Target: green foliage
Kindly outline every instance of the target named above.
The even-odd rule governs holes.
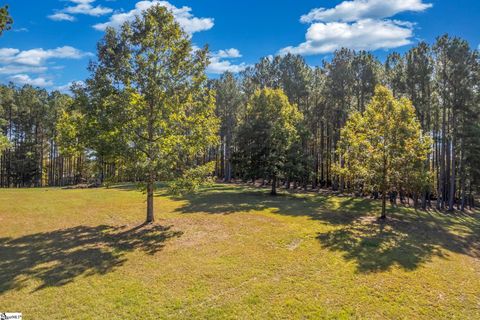
[[[400,96],[405,92],[406,88],[406,71],[405,62],[401,55],[397,52],[393,52],[387,56],[385,64],[385,78],[391,89],[393,94],[396,98]]]
[[[77,97],[85,99],[81,108],[86,126],[86,145],[96,151],[102,158],[120,159],[132,166],[138,167],[150,181],[161,179],[169,179],[189,166],[193,157],[202,155],[206,147],[217,142],[218,121],[214,114],[214,93],[208,88],[204,71],[207,64],[207,49],[201,49],[192,54],[192,48],[189,36],[183,32],[168,10],[160,6],[154,6],[130,23],[125,23],[120,31],[109,28],[98,47],[98,63],[91,67],[92,77],[83,91],[79,90]]]
[[[3,6],[5,7],[0,8],[0,35],[2,34],[4,30],[9,30],[13,21],[9,14],[7,5]],[[0,131],[0,152],[1,152],[6,149],[10,145],[8,140]],[[0,105],[0,128],[2,125],[2,120],[1,115],[2,111]]]
[[[204,156],[208,147],[217,144],[218,121],[215,115],[215,94],[208,86],[205,69],[208,64],[208,49],[204,48],[194,51],[188,34],[183,31],[169,10],[157,4],[145,11],[131,22],[125,22],[120,30],[108,28],[103,39],[99,42],[97,55],[98,61],[90,66],[91,78],[87,80],[85,87],[74,90],[77,102],[77,107],[81,114],[82,131],[80,135],[86,148],[93,149],[98,158],[121,163],[138,172],[138,179],[147,183],[148,207],[147,220],[153,219],[153,190],[155,181],[174,179],[196,164],[195,159]],[[75,129],[66,124],[67,132],[74,133]],[[76,119],[76,114],[65,118]]]
[[[0,133],[1,147],[5,148],[8,136],[9,151],[0,161],[0,174],[3,178],[0,184],[4,185],[31,186],[40,186],[46,184],[60,183],[64,175],[68,175],[71,182],[75,179],[77,169],[72,166],[64,171],[58,163],[65,159],[57,159],[59,146],[56,142],[56,125],[60,114],[72,101],[71,97],[57,92],[48,93],[45,89],[36,88],[29,85],[18,87],[11,84],[0,86]]]
[[[415,110],[410,101],[404,98],[397,101],[386,87],[378,86],[371,102],[363,113],[355,112],[351,114],[345,126],[341,132],[341,138],[338,152],[343,162],[335,166],[336,172],[345,179],[349,186],[371,191],[381,191],[385,193],[396,190],[406,190],[416,192],[421,192],[424,186],[429,184],[428,175],[424,164],[431,149],[431,138],[423,134],[415,114]]]
[[[223,167],[221,169],[225,181],[230,181],[232,177],[232,165],[231,161],[235,139],[241,117],[244,112],[245,105],[244,96],[241,91],[240,85],[238,81],[232,73],[226,72],[218,79],[212,81],[216,94],[216,106],[215,111],[217,116],[220,121],[220,128],[219,132],[220,144],[220,152],[223,159]]]
[[[216,94],[216,114],[220,121],[220,136],[229,139],[233,139],[233,134],[236,129],[241,116],[244,99],[237,81],[232,73],[227,72],[218,79],[214,81],[214,87]]]
[[[81,129],[84,122],[84,115],[77,110],[73,110],[69,112],[66,108],[68,108],[68,104],[65,109],[60,110],[60,114],[56,123],[57,136],[56,140],[59,145],[61,154],[66,155],[77,155],[85,149],[82,143],[81,134]]]
[[[275,178],[284,173],[284,167],[287,156],[287,152],[292,144],[298,140],[297,124],[303,118],[296,105],[290,104],[287,97],[281,89],[272,89],[266,88],[255,92],[251,98],[247,106],[245,118],[239,130],[239,150],[237,157],[245,164],[244,171],[245,176],[251,178],[256,177]]]
[[[310,164],[312,161],[312,157],[307,151],[306,145],[311,138],[310,133],[306,125],[305,119],[297,122],[296,127],[298,138],[292,141],[286,152],[287,154],[283,168],[284,176],[288,182],[295,181],[300,181],[306,184],[309,180],[311,175]]]
[[[212,175],[215,169],[215,163],[216,162],[212,161],[202,165],[187,169],[180,177],[170,183],[168,187],[169,192],[177,196],[198,191],[200,186],[206,186],[210,185],[214,182],[214,178]]]
[[[12,23],[13,25],[13,20],[10,15],[8,9],[8,5],[4,5],[6,6],[0,8],[0,36],[2,35],[3,31],[12,29],[11,28]]]
[[[6,137],[2,135],[0,135],[0,152],[1,152],[6,149],[10,146],[10,142],[8,141],[7,137]]]

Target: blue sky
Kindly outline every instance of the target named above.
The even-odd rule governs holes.
[[[257,61],[260,57],[288,52],[304,55],[310,65],[320,65],[322,60],[331,57],[331,52],[340,46],[371,50],[382,60],[389,51],[403,52],[420,40],[432,43],[436,36],[446,33],[464,38],[475,48],[480,44],[480,0],[361,0],[339,1],[317,0],[246,0],[242,1],[212,0],[181,1],[73,0],[12,0],[0,2],[9,4],[14,23],[12,30],[4,33],[0,40],[0,82],[13,81],[20,84],[28,83],[49,89],[65,90],[71,81],[80,81],[88,77],[87,66],[89,60],[94,58],[96,42],[102,37],[106,25],[115,26],[157,1],[171,9],[180,23],[191,34],[194,45],[201,46],[208,43],[212,52],[212,64],[208,71],[212,77],[226,70],[237,72]]]

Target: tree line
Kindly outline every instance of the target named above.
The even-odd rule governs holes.
[[[143,183],[147,194],[147,222],[153,221],[153,191],[157,180],[173,180],[172,190],[195,189],[209,172],[226,182],[234,180],[257,181],[270,186],[274,195],[277,188],[315,190],[322,188],[382,198],[384,203],[388,195],[392,202],[413,200],[416,205],[432,206],[432,199],[440,210],[471,207],[480,182],[479,60],[478,51],[471,48],[466,40],[446,35],[439,37],[433,45],[421,42],[404,54],[392,53],[382,62],[368,51],[338,50],[318,67],[310,67],[301,56],[291,54],[264,58],[238,75],[227,72],[216,79],[207,79],[205,72],[208,61],[208,48],[194,49],[191,40],[165,8],[154,6],[118,29],[109,28],[97,46],[97,59],[89,64],[90,77],[83,83],[72,86],[72,96],[25,86],[4,85],[0,87],[0,147],[3,151],[0,160],[0,182],[2,187],[58,185],[74,184],[94,179],[101,181],[138,181]]]
[[[0,85],[0,137],[3,142],[0,145],[0,187],[27,187],[64,186],[84,183],[98,172],[98,176],[104,180],[109,178],[119,182],[122,177],[115,177],[113,168],[115,164],[97,159],[90,159],[88,152],[76,153],[68,153],[69,146],[59,144],[59,133],[63,113],[73,102],[72,96],[55,91],[49,93],[45,89],[35,88],[29,85],[18,87],[12,84]]]
[[[437,208],[453,210],[455,205],[462,209],[473,204],[473,194],[478,188],[480,175],[479,66],[478,51],[470,48],[468,42],[459,38],[445,35],[438,38],[433,45],[421,42],[404,54],[390,53],[383,64],[371,52],[342,49],[335,52],[330,60],[324,60],[321,67],[310,67],[301,56],[293,55],[262,58],[259,62],[236,77],[232,74],[226,73],[211,83],[216,92],[216,111],[221,120],[220,145],[216,152],[217,162],[216,173],[226,181],[236,178],[247,179],[262,179],[263,183],[273,183],[278,177],[286,188],[329,188],[343,192],[347,190],[361,193],[369,189],[377,198],[379,190],[365,181],[361,184],[346,181],[346,176],[336,167],[345,168],[345,159],[342,155],[341,138],[343,129],[352,113],[363,113],[372,98],[378,85],[386,86],[396,99],[407,98],[413,105],[422,133],[431,138],[431,145],[423,163],[424,169],[420,180],[415,180],[409,172],[391,172],[404,175],[389,193],[403,201],[408,198],[425,207],[432,205],[431,200],[435,199]],[[259,127],[251,127],[249,107],[256,102],[250,99],[256,91],[265,88],[279,89],[285,94],[290,104],[295,104],[302,117],[296,124],[296,137],[292,143],[280,142],[286,149],[282,151],[265,139],[264,131],[269,123],[258,123]],[[267,161],[272,152],[281,152],[280,167],[274,168]],[[370,151],[364,149],[363,156]]]

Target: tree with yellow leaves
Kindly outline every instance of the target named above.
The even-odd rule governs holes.
[[[411,190],[418,190],[428,183],[428,174],[424,164],[431,147],[431,138],[423,133],[415,114],[415,110],[410,101],[404,98],[397,100],[389,90],[382,86],[377,86],[372,100],[363,113],[353,111],[341,133],[341,140],[337,151],[345,164],[336,168],[336,172],[345,179],[351,188],[375,191],[380,191],[382,196],[382,206],[381,219],[386,219],[386,200],[387,194],[406,186]]]

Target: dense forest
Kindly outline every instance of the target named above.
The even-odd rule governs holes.
[[[149,104],[148,97],[133,100],[119,94],[120,89],[135,82],[139,92],[152,92],[151,97],[160,97],[166,106],[171,101],[203,100],[196,105],[197,114],[188,108],[180,114],[187,115],[187,121],[203,118],[194,137],[209,140],[197,146],[194,142],[184,141],[183,161],[172,160],[177,166],[162,167],[165,172],[163,177],[150,175],[149,181],[171,178],[168,172],[183,171],[180,163],[215,164],[211,169],[217,178],[226,181],[255,181],[272,187],[272,194],[279,187],[309,190],[327,189],[379,198],[379,189],[367,179],[360,182],[353,177],[358,167],[351,166],[349,175],[344,172],[350,165],[344,147],[347,123],[356,115],[365,114],[379,85],[385,86],[392,94],[391,99],[407,98],[414,107],[414,116],[420,127],[418,134],[430,138],[426,156],[420,163],[420,179],[404,168],[390,174],[400,177],[388,188],[389,196],[402,201],[412,200],[417,205],[432,206],[432,199],[439,209],[462,209],[474,205],[473,200],[480,185],[480,75],[478,51],[473,49],[462,39],[445,35],[440,37],[431,45],[421,42],[404,54],[390,53],[383,62],[369,52],[342,49],[316,67],[309,66],[301,56],[288,54],[283,56],[266,57],[237,75],[226,73],[216,79],[207,79],[203,73],[208,55],[206,50],[190,51],[188,37],[177,37],[173,45],[182,48],[182,56],[166,61],[154,61],[155,67],[165,68],[157,80],[168,84],[168,88],[159,93],[146,79],[134,76],[143,72],[148,61],[124,63],[120,44],[128,42],[133,51],[139,44],[125,34],[108,31],[98,46],[98,59],[90,64],[91,78],[73,86],[71,95],[28,86],[2,85],[0,89],[0,175],[0,187],[26,187],[59,186],[93,182],[144,181],[146,172],[129,164],[123,149],[116,143],[122,138],[111,131],[108,138],[86,143],[85,134],[97,137],[102,136],[98,126],[109,127],[109,117],[101,117],[99,113],[108,111],[118,122],[126,107],[136,115],[137,122],[132,130],[136,135],[135,145],[141,150],[141,139],[158,142],[154,149],[144,150],[149,159],[162,148],[172,148],[169,141],[179,136],[175,135],[160,143],[153,135],[176,123],[170,116],[155,129],[157,115],[143,112]],[[85,117],[96,123],[80,133],[76,124],[86,122]],[[206,127],[215,128],[219,122],[218,137],[212,138]],[[140,34],[145,27],[138,22],[132,25]],[[188,75],[178,75],[178,69],[190,70]],[[145,166],[162,166],[163,159]],[[207,108],[213,105],[216,117]],[[190,91],[184,95],[182,90],[188,87]],[[206,142],[213,146],[202,149]],[[94,109],[95,103],[104,107]]]
[[[286,152],[281,175],[286,188],[330,188],[337,190],[354,186],[346,186],[334,169],[335,165],[343,161],[338,151],[341,131],[350,115],[355,111],[363,112],[370,101],[378,84],[387,86],[396,98],[405,97],[412,102],[423,132],[432,138],[432,145],[426,161],[427,174],[424,179],[429,184],[420,190],[412,183],[405,183],[396,189],[401,201],[406,195],[422,199],[423,206],[431,205],[430,199],[440,199],[437,203],[438,208],[454,209],[454,205],[464,206],[473,202],[472,193],[478,188],[480,175],[479,66],[478,51],[472,50],[467,42],[461,39],[445,35],[438,38],[433,45],[421,42],[404,54],[390,53],[383,64],[369,52],[344,49],[335,52],[331,60],[323,62],[322,67],[310,68],[300,56],[290,55],[262,59],[253,67],[249,68],[237,78],[229,73],[211,82],[217,93],[217,113],[221,120],[220,140],[221,145],[217,152],[217,175],[228,181],[233,177],[270,179],[253,163],[242,162],[238,155],[247,134],[253,135],[251,142],[259,144],[253,148],[260,151],[265,147],[258,131],[241,131],[248,99],[258,88],[281,88],[290,102],[296,105],[303,116],[298,126],[298,138]]]

